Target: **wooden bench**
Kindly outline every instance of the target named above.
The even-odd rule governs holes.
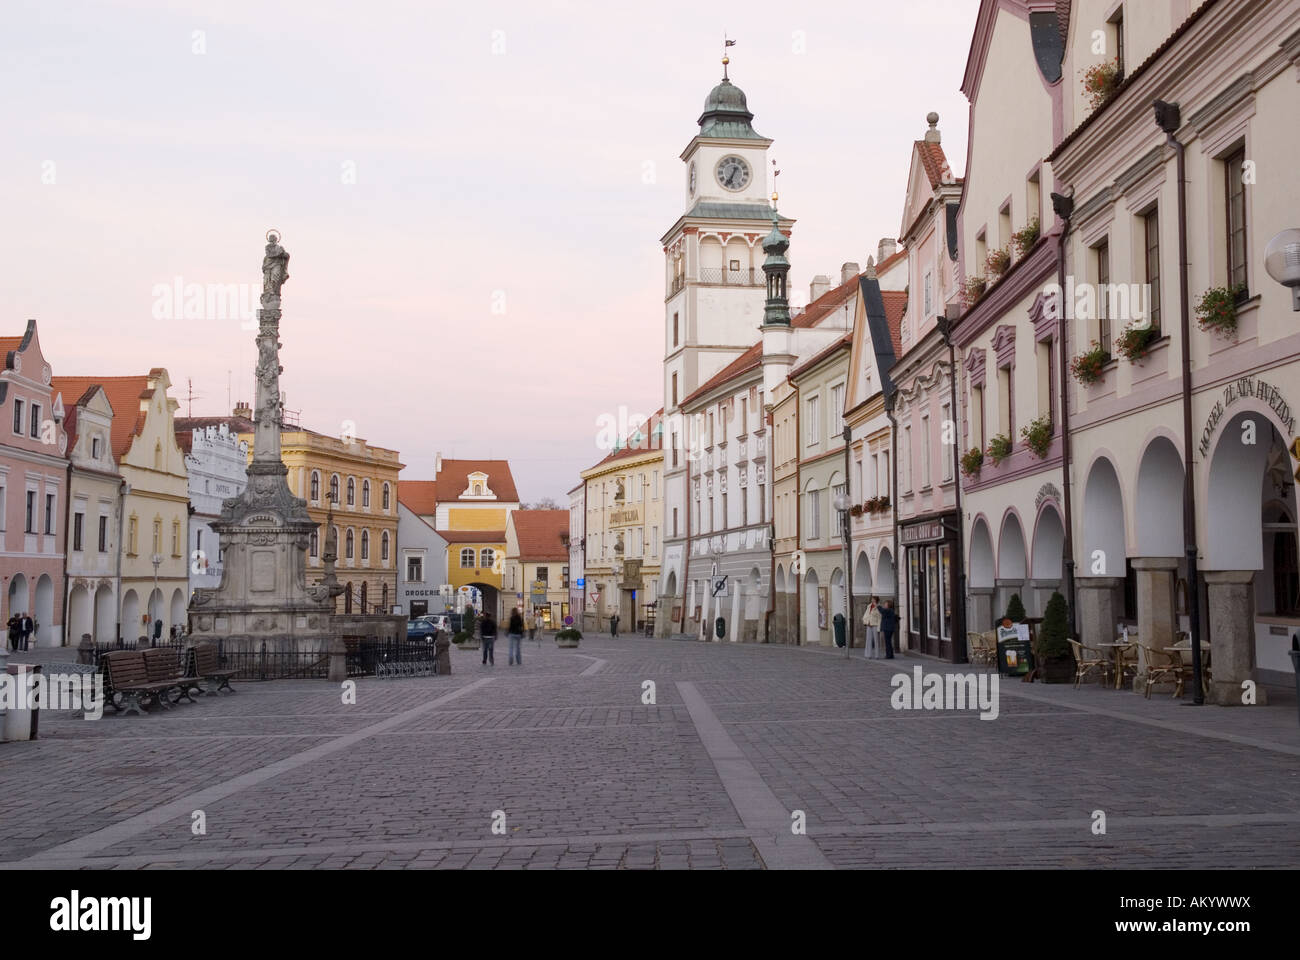
[[[230,686],[230,680],[238,671],[231,669],[221,669],[219,665],[217,649],[212,643],[199,643],[190,648],[187,674],[209,685],[202,691],[208,695],[215,695],[224,689],[232,693],[236,691]]]
[[[102,659],[105,681],[105,702],[117,711],[144,713],[149,702],[161,703],[165,696],[165,692],[173,686],[172,682],[150,680],[143,651],[131,651],[123,650],[108,652]]]
[[[145,661],[148,678],[151,682],[168,683],[173,685],[163,692],[161,702],[164,707],[168,706],[168,697],[171,690],[176,690],[176,696],[170,703],[178,703],[183,699],[195,702],[190,693],[191,689],[201,689],[198,677],[186,673],[182,668],[180,651],[171,647],[150,648],[142,652]]]

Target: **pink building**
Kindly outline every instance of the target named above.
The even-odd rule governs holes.
[[[0,374],[0,486],[0,577],[4,578],[0,619],[7,620],[13,613],[28,613],[38,626],[32,642],[44,646],[62,645],[67,458],[67,435],[63,428],[63,411],[51,387],[52,372],[41,351],[35,320],[29,320],[23,337],[0,337],[0,351],[5,359]]]

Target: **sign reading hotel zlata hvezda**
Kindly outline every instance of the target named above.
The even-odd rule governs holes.
[[[1208,416],[1199,447],[1203,456],[1207,454],[1216,428],[1228,408],[1241,398],[1248,397],[1263,401],[1274,412],[1285,427],[1287,433],[1295,433],[1295,420],[1286,401],[1278,388],[1259,378],[1249,375],[1229,383],[1224,389],[1222,398],[1218,400]]]

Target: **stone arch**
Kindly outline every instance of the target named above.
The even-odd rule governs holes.
[[[111,643],[117,639],[117,630],[118,622],[115,612],[115,605],[113,589],[110,585],[102,582],[95,592],[94,599],[94,628],[93,635],[96,643]],[[80,641],[80,634],[76,634],[75,640]]]
[[[1126,544],[1123,496],[1118,474],[1112,461],[1108,456],[1098,456],[1091,464],[1087,473],[1084,490],[1081,532],[1083,543],[1081,574],[1085,576],[1123,577],[1125,573]]]
[[[22,573],[16,573],[10,581],[7,600],[10,615],[25,613],[30,610],[30,597],[27,579]]]
[[[846,580],[843,569],[837,566],[833,569],[829,581],[829,606],[827,612],[828,629],[832,624],[835,614],[845,614],[847,601]]]
[[[774,592],[783,593],[786,591],[786,579],[783,565],[779,564],[775,567],[774,580]]]
[[[1035,601],[1036,612],[1041,615],[1044,611],[1053,591],[1063,591],[1063,560],[1064,528],[1060,511],[1054,502],[1045,502],[1037,517],[1033,534],[1030,566],[1031,592]],[[1022,600],[1028,600],[1022,593]]]
[[[1291,481],[1291,461],[1270,417],[1255,411],[1242,411],[1224,425],[1210,454],[1205,501],[1205,570],[1260,570],[1264,568],[1264,537],[1254,535],[1261,528],[1265,507],[1275,501],[1274,511],[1284,510],[1295,520],[1294,491],[1284,499],[1278,496],[1270,471],[1274,459],[1277,463],[1272,471],[1284,486]],[[1244,442],[1247,421],[1252,422],[1253,443]]]
[[[859,551],[854,568],[853,587],[855,594],[862,596],[866,596],[872,588],[872,574],[869,560],[865,551]]]
[[[69,642],[79,643],[83,634],[89,634],[94,638],[94,622],[95,616],[94,603],[89,590],[85,584],[77,583],[69,590],[68,623]]]
[[[1001,580],[1022,581],[1026,578],[1028,557],[1022,525],[1017,511],[1012,508],[1005,513],[999,535],[997,550],[997,579]]]
[[[1184,554],[1182,505],[1184,475],[1182,458],[1173,440],[1161,432],[1150,439],[1140,457],[1136,483],[1135,513],[1134,517],[1136,557],[1179,557]]]
[[[996,569],[992,540],[987,520],[981,513],[976,518],[971,529],[970,559],[968,581],[969,587],[990,588],[995,585]]]
[[[139,597],[135,589],[128,589],[123,595],[122,599],[120,628],[123,641],[129,643],[134,643],[142,632],[142,623]]]
[[[41,574],[37,581],[35,589],[35,601],[32,615],[34,623],[39,623],[39,638],[44,646],[51,645],[58,637],[58,632],[55,626],[55,616],[53,579],[47,574]],[[33,637],[34,642],[38,637]]]
[[[170,603],[170,627],[182,627],[186,626],[186,605],[184,592],[180,587],[173,590]]]
[[[877,561],[876,590],[881,597],[888,597],[897,599],[896,574],[894,559],[890,547],[882,547]]]
[[[667,576],[665,590],[665,596],[672,597],[677,597],[677,576],[675,570],[670,570]]]
[[[818,600],[819,579],[815,570],[808,570],[804,576],[803,606],[804,620],[803,628],[805,643],[820,643],[820,628],[818,618]]]

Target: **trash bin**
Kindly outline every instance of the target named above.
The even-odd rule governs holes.
[[[6,741],[28,740],[34,737],[34,717],[32,680],[36,671],[33,664],[20,663],[14,664],[7,664],[6,671],[12,694],[10,706],[4,717],[2,739]]]
[[[844,648],[846,639],[846,617],[841,613],[836,613],[833,618],[833,627],[836,647]]]

